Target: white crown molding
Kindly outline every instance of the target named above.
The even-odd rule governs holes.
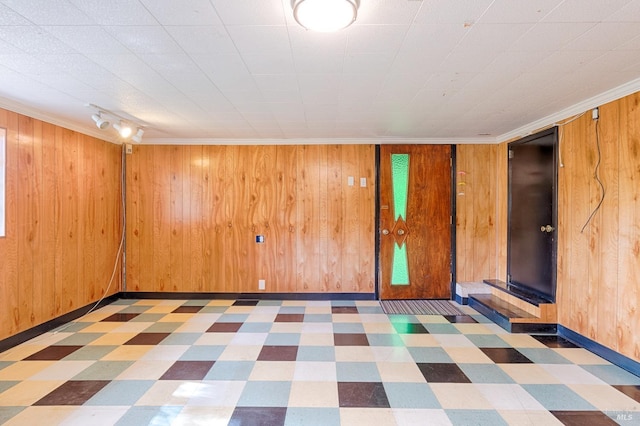
[[[542,118],[512,131],[502,134],[496,138],[496,143],[500,143],[506,141],[527,136],[539,130],[553,126],[562,121],[581,113],[640,91],[640,78],[629,82],[578,103],[555,113]]]
[[[303,138],[281,139],[239,139],[195,138],[184,139],[176,138],[144,138],[142,144],[157,145],[312,145],[335,144],[351,144],[355,145],[360,144],[483,144],[496,143],[495,138],[491,137],[465,138],[393,138],[385,137],[383,138]]]
[[[81,126],[74,122],[60,118],[33,107],[28,106],[16,101],[0,97],[0,107],[23,115],[74,131],[112,143],[119,145],[123,143],[115,137],[109,137],[110,135],[92,125],[85,126]],[[88,121],[92,123],[90,117],[90,112],[89,110],[87,115]]]

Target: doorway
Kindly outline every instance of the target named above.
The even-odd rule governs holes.
[[[557,128],[555,127],[509,144],[509,198],[507,264],[507,277],[510,287],[541,298],[550,302],[555,302],[556,285],[557,199]]]
[[[381,300],[400,299],[451,299],[451,226],[452,214],[451,191],[451,145],[381,145],[379,160],[379,244],[378,275]]]

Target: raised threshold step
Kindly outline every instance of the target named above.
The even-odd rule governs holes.
[[[519,288],[513,285],[497,279],[486,279],[482,281],[492,287],[514,296],[520,299],[525,301],[530,304],[537,306],[544,304],[552,303],[552,301],[543,298],[534,294],[526,292]]]
[[[543,322],[539,318],[508,302],[492,294],[469,294],[469,306],[485,316],[506,330],[513,333],[544,333],[555,334],[557,331],[557,325]]]

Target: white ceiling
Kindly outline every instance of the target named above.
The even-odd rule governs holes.
[[[113,132],[100,132],[90,119],[90,102],[148,126],[144,143],[228,143],[300,141],[428,141],[491,142],[540,125],[596,101],[640,90],[640,0],[361,0],[357,22],[345,30],[332,34],[307,32],[292,20],[290,0],[0,0],[0,97],[3,106],[114,141]]]

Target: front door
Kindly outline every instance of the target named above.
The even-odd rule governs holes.
[[[509,283],[521,290],[532,293],[550,301],[555,301],[556,281],[556,218],[556,161],[557,129],[553,128],[509,144],[509,197],[507,278]]]
[[[447,145],[383,145],[380,149],[380,187],[379,236],[380,240],[379,261],[379,286],[381,299],[450,299],[451,292],[451,147]]]

